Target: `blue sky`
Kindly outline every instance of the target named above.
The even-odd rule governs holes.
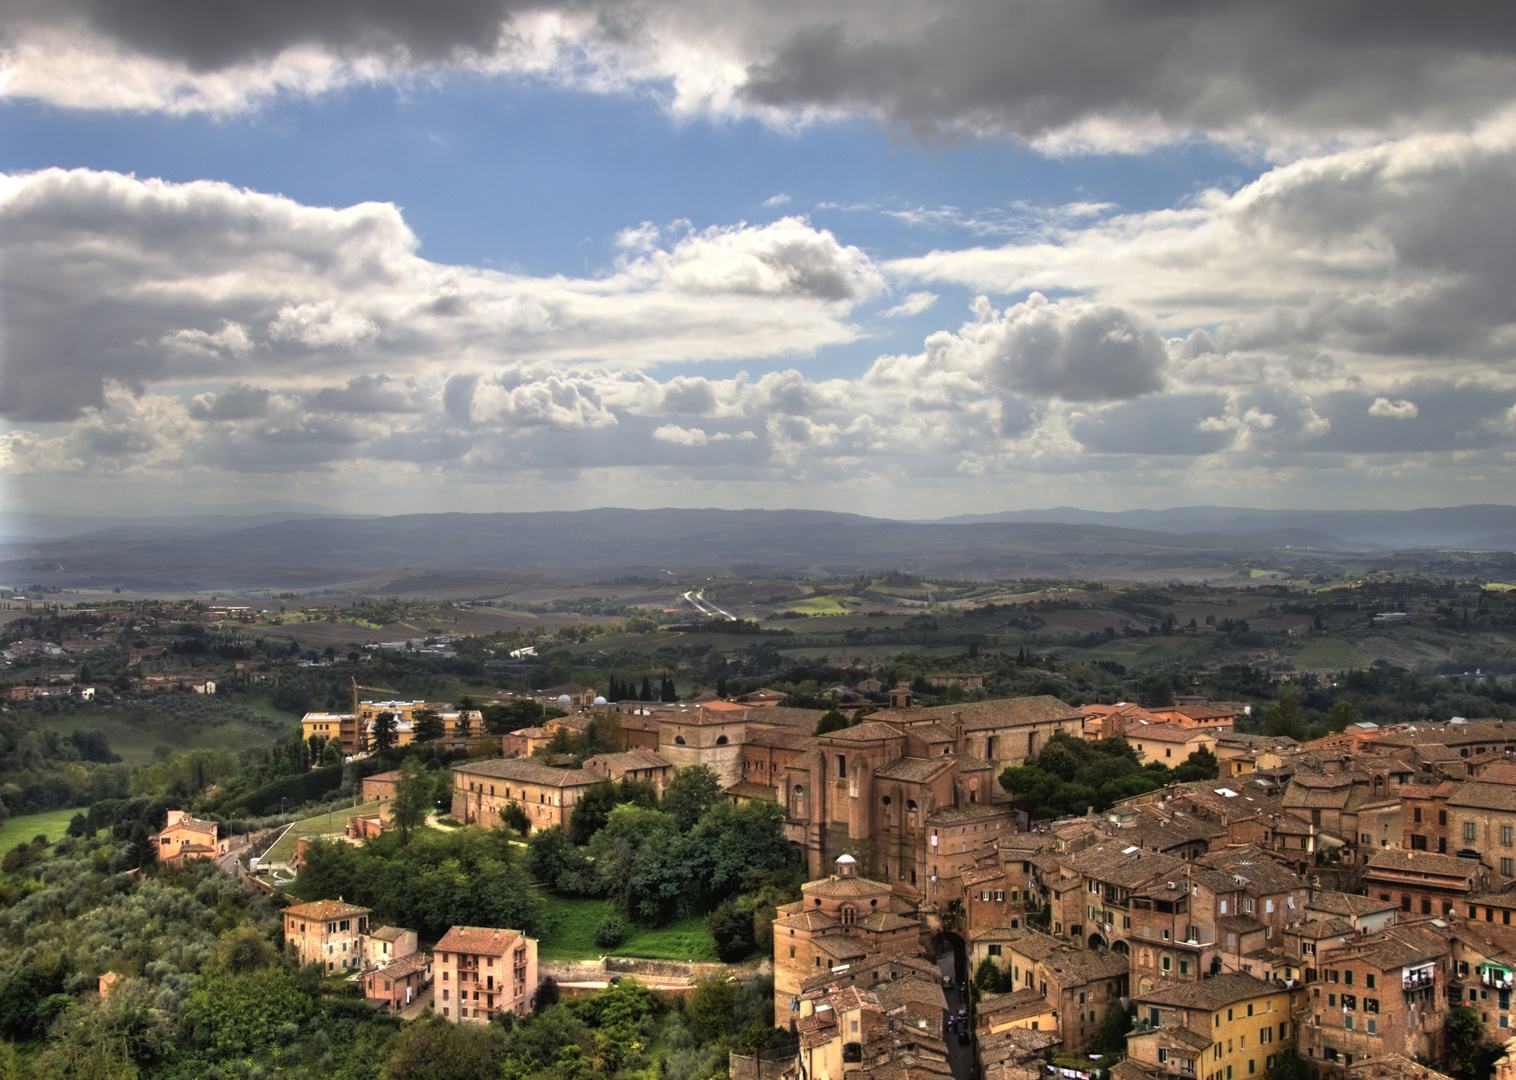
[[[258,27],[178,22],[169,7],[74,1],[13,8],[0,95],[0,330],[0,499],[9,510],[150,512],[278,499],[364,512],[641,505],[806,506],[910,517],[1066,504],[1102,509],[1199,504],[1397,507],[1508,500],[1506,474],[1516,447],[1516,316],[1508,291],[1516,127],[1504,30],[1353,24],[1354,4],[1324,28],[1305,6],[1214,5],[1187,22],[1114,4],[842,4],[820,22],[809,5],[648,3],[627,26],[617,6],[474,3],[457,24],[395,15],[406,6],[343,0],[329,20],[273,7]]]

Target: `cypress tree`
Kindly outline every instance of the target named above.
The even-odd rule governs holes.
[[[653,697],[649,677],[645,675],[642,681],[642,685],[640,699],[643,701],[652,701]]]

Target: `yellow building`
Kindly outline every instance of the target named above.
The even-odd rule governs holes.
[[[1293,990],[1240,973],[1227,973],[1197,982],[1181,984],[1133,995],[1136,1025],[1127,1037],[1129,1058],[1154,1073],[1190,1080],[1245,1080],[1264,1077],[1279,1053],[1294,1047],[1294,1010],[1303,1003],[1304,989]]]

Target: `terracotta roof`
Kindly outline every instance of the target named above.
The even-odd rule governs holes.
[[[1132,994],[1133,1000],[1164,1006],[1214,1011],[1237,1002],[1281,991],[1274,985],[1245,974],[1235,973],[1223,973],[1196,983],[1181,984],[1144,993]]]
[[[388,964],[376,969],[374,973],[391,979],[402,978],[417,971],[421,971],[432,964],[432,954],[422,951],[418,951],[395,960]]]
[[[367,915],[370,909],[349,904],[339,901],[322,900],[288,907],[285,914],[318,922],[349,916]]]
[[[628,751],[595,755],[584,760],[586,766],[593,764],[626,771],[641,769],[669,768],[672,764],[650,750],[638,748]]]
[[[829,929],[838,925],[837,920],[817,909],[807,909],[788,914],[780,914],[775,921],[784,928],[802,929],[812,931]]]
[[[921,710],[922,715],[951,724],[955,713],[961,713],[965,729],[971,731],[1068,721],[1079,722],[1083,719],[1079,710],[1052,696],[1040,695],[942,706]]]
[[[903,732],[897,727],[870,719],[867,719],[855,726],[834,731],[818,738],[824,741],[857,742],[886,740],[903,738]]]
[[[738,797],[753,798],[762,798],[777,801],[778,796],[774,786],[750,781],[741,781],[725,789],[727,794]]]
[[[771,726],[749,723],[744,738],[744,745],[748,745],[780,749],[793,749],[802,750],[811,748],[816,742],[809,732],[795,728],[780,726]]]
[[[402,928],[388,926],[384,926],[377,929],[371,930],[368,936],[383,941],[388,941],[392,942],[397,941],[405,934],[410,932]]]
[[[183,817],[169,825],[162,831],[167,832],[174,829],[184,829],[190,831],[202,833],[214,833],[218,827],[216,822],[188,817]]]
[[[559,788],[586,787],[600,781],[601,777],[585,770],[557,768],[541,765],[529,760],[516,758],[473,762],[453,767],[454,772],[468,775],[510,780]]]
[[[1016,813],[1014,804],[1008,802],[1002,803],[977,802],[958,806],[948,806],[939,808],[927,817],[927,823],[941,825],[997,818],[1014,818]]]
[[[1492,764],[1479,775],[1480,782],[1491,784],[1499,784],[1516,785],[1516,763],[1501,761]]]
[[[1434,960],[1447,954],[1450,949],[1448,938],[1427,924],[1391,925],[1358,943],[1353,943],[1321,955],[1323,960],[1328,956],[1335,957],[1345,949],[1386,971]]]
[[[866,956],[876,950],[863,940],[837,935],[816,938],[812,943],[815,948],[837,960],[842,960]]]
[[[1307,909],[1345,916],[1358,916],[1398,909],[1398,904],[1393,901],[1381,901],[1370,897],[1334,891],[1322,891],[1314,894],[1305,905]]]
[[[889,894],[891,890],[889,885],[854,876],[850,877],[832,876],[828,878],[808,883],[802,886],[803,895],[808,899],[814,897],[844,898],[874,898]]]
[[[1367,861],[1368,870],[1388,870],[1408,872],[1418,872],[1446,877],[1468,878],[1477,874],[1481,865],[1478,860],[1459,858],[1455,856],[1423,851],[1407,851],[1399,849],[1380,849],[1371,853]]]
[[[1516,811],[1516,787],[1504,784],[1490,783],[1482,781],[1474,781],[1455,785],[1456,789],[1448,796],[1447,803],[1448,807],[1467,807],[1503,811]]]
[[[1127,730],[1127,741],[1141,741],[1145,740],[1175,743],[1185,743],[1198,739],[1206,738],[1215,739],[1214,734],[1201,728],[1191,728],[1168,724],[1156,724]]]
[[[518,930],[459,926],[453,926],[437,944],[434,951],[438,954],[447,953],[504,956],[514,948],[517,942],[524,940],[524,936]]]
[[[901,757],[878,769],[875,773],[876,777],[916,783],[922,783],[951,767],[953,763],[949,754],[935,757]]]

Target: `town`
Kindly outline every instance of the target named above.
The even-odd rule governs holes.
[[[1336,672],[1264,659],[1478,631],[1498,643],[1509,616],[1506,594],[1474,584],[1366,581],[1354,586],[1040,591],[1002,606],[985,586],[924,614],[884,611],[749,623],[676,607],[644,626],[625,613],[563,616],[567,634],[489,624],[446,633],[447,619],[498,619],[502,609],[384,602],[425,637],[389,642],[382,622],[319,651],[299,631],[330,636],[328,620],[190,601],[14,602],[3,730],[15,752],[0,797],[19,823],[57,814],[68,834],[18,843],[6,855],[9,934],[67,864],[86,877],[236,890],[247,921],[213,948],[254,958],[239,979],[300,978],[308,1010],[360,999],[397,1064],[437,1021],[517,1062],[541,1022],[597,1024],[603,995],[635,1001],[646,1038],[621,1031],[617,1061],[701,1080],[716,1070],[744,1080],[924,1075],[1018,1079],[1046,1074],[1234,1078],[1516,1075],[1506,1051],[1516,950],[1516,731],[1504,669],[1428,676],[1383,663]],[[48,1008],[122,1009],[154,983],[142,964],[80,955],[69,977],[40,976],[43,954],[25,950],[3,986],[25,1004],[0,1017],[0,1035],[47,1063],[77,1045]],[[1203,649],[1204,665],[1128,667],[1106,658],[1121,649]],[[713,1001],[722,1003],[681,1065],[646,1042],[668,1027],[692,1032]],[[193,1048],[209,1037],[188,1005],[160,1021]],[[284,1061],[271,1029],[253,1027],[226,1044]],[[1125,620],[1116,634],[1086,633],[1094,604]]]

